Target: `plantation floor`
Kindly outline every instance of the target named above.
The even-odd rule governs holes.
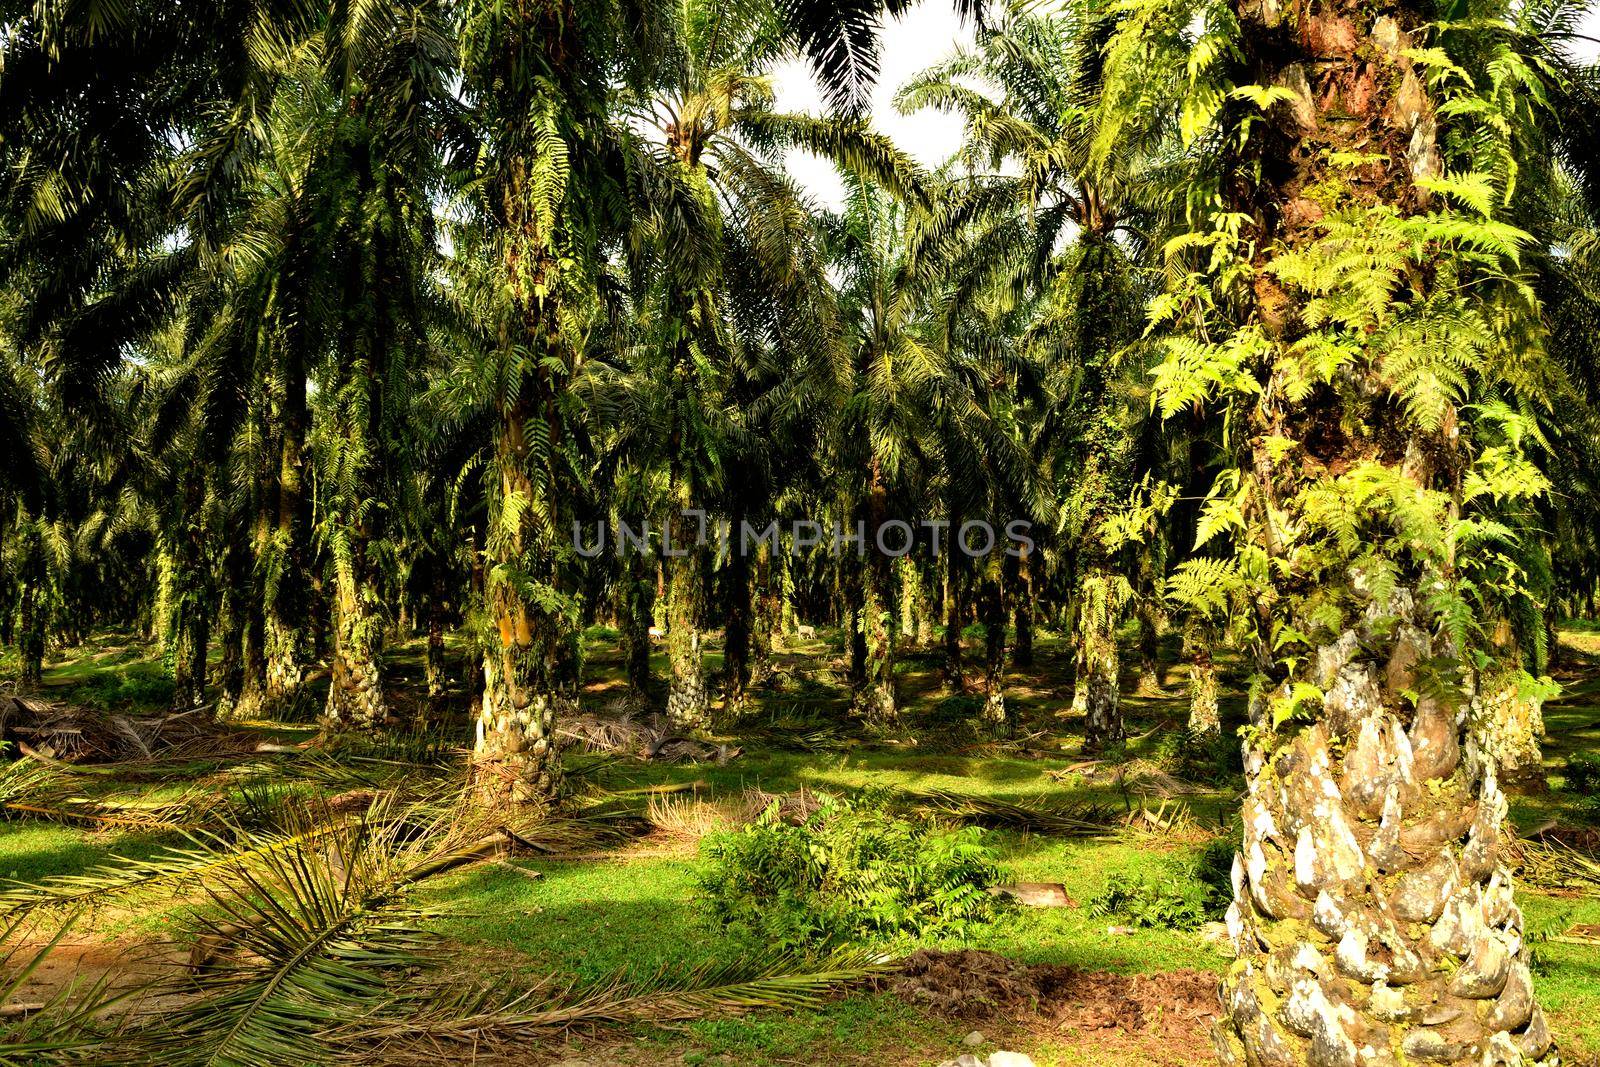
[[[760,693],[741,756],[726,763],[685,765],[574,757],[573,775],[595,794],[688,786],[660,804],[656,830],[623,846],[469,867],[421,884],[415,896],[439,912],[431,925],[446,942],[452,966],[519,981],[554,975],[586,980],[696,966],[742,951],[708,920],[697,899],[697,842],[715,803],[757,788],[769,793],[883,787],[1019,803],[1044,800],[1096,807],[1114,826],[1095,840],[993,829],[1008,879],[1064,884],[1072,907],[1014,909],[962,941],[934,938],[892,946],[894,952],[983,950],[979,954],[945,958],[924,990],[903,986],[864,991],[808,1011],[715,1018],[672,1027],[611,1028],[521,1051],[514,1062],[579,1064],[922,1065],[1002,1048],[1028,1053],[1041,1066],[1103,1067],[1208,1062],[1211,979],[1229,960],[1193,930],[1135,929],[1119,918],[1092,915],[1088,903],[1117,874],[1172,876],[1227,824],[1238,798],[1225,786],[1160,797],[1180,784],[1154,771],[1175,765],[1169,731],[1184,721],[1178,670],[1169,696],[1128,699],[1129,765],[1084,766],[1067,684],[1070,658],[1058,639],[1040,639],[1036,669],[1012,672],[1010,693],[1024,723],[1025,740],[1004,747],[982,741],[970,729],[972,705],[940,691],[934,655],[907,658],[900,678],[907,705],[907,738],[872,741],[829,734],[823,751],[785,750],[783,734],[841,717],[846,700],[837,644],[825,634],[782,657],[784,686]],[[1543,939],[1600,919],[1600,902],[1589,896],[1522,891],[1528,929],[1536,936],[1538,990],[1569,1060],[1600,1062],[1600,947]],[[1549,792],[1515,797],[1511,816],[1521,831],[1583,823],[1584,805],[1561,788],[1566,757],[1600,749],[1600,631],[1573,628],[1567,634],[1566,694],[1547,709]],[[82,828],[29,818],[0,823],[0,876],[25,881],[84,870],[111,855],[145,856],[172,837],[154,832]],[[158,906],[96,915],[70,931],[71,948],[33,978],[40,997],[73,974],[125,976],[142,954],[174,952],[173,910]],[[118,708],[160,705],[161,668],[128,636],[102,635],[49,667],[45,689],[55,699]],[[95,779],[84,787],[155,799],[181,794],[195,782],[226,788],[218,762],[197,759],[190,774],[160,781]],[[608,634],[595,632],[588,644],[589,706],[602,714],[620,693],[617,658]],[[1046,991],[1035,1006],[1008,1001],[1004,960],[1032,966]],[[420,648],[413,642],[393,654],[398,686],[411,689],[420,673]],[[306,740],[313,725],[271,723],[245,728],[266,741]]]

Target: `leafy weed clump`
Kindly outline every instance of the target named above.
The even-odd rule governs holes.
[[[1114,874],[1100,893],[1089,901],[1091,915],[1118,919],[1134,927],[1191,930],[1223,917],[1231,899],[1230,869],[1237,841],[1226,837],[1212,842],[1190,863],[1171,862],[1157,873],[1138,874]]]
[[[1567,760],[1564,774],[1565,788],[1569,791],[1585,797],[1592,797],[1600,795],[1600,754],[1588,752],[1572,753]]]
[[[700,844],[705,863],[698,880],[712,917],[736,936],[747,937],[764,946],[802,952],[828,949],[850,942],[883,942],[935,933],[962,932],[993,917],[1000,904],[986,890],[999,874],[981,828],[942,829],[933,821],[893,816],[881,795],[853,799],[823,796],[818,807],[799,822],[785,822],[775,802],[747,827],[708,835]]]

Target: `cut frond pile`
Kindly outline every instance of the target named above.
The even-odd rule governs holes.
[[[422,1062],[446,1048],[469,1046],[480,1052],[501,1046],[509,1047],[565,1030],[635,1023],[659,1024],[759,1010],[812,1008],[835,994],[892,969],[893,963],[865,955],[843,955],[816,961],[784,956],[761,964],[744,961],[710,964],[679,971],[663,970],[644,978],[624,973],[592,984],[543,983],[532,989],[508,995],[503,985],[445,989],[401,1018],[359,1021],[344,1028],[338,1035],[348,1043],[381,1047],[383,1062]]]
[[[1110,832],[1116,824],[1116,816],[1106,807],[1090,804],[1020,804],[940,790],[918,790],[899,793],[896,797],[900,803],[967,825],[1018,830],[1062,836],[1098,836]]]

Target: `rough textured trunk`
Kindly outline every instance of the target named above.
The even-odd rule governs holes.
[[[1542,747],[1545,731],[1542,713],[1543,694],[1518,683],[1517,679],[1494,678],[1471,702],[1471,718],[1477,724],[1485,751],[1495,761],[1501,781],[1536,791],[1544,790],[1546,783]]]
[[[250,636],[249,620],[257,605],[251,578],[249,542],[236,531],[230,530],[223,535],[228,539],[223,551],[218,611],[217,642],[219,648],[217,716],[220,720],[238,718],[246,689],[249,653],[246,647]],[[257,631],[257,654],[259,656],[259,631]]]
[[[179,606],[172,652],[174,688],[171,706],[174,711],[186,711],[204,705],[207,668],[206,657],[210,631],[210,613],[197,596],[194,601]]]
[[[876,548],[882,526],[887,518],[887,492],[881,480],[878,463],[873,461],[863,510],[865,562],[858,568],[863,590],[857,628],[863,645],[862,673],[853,695],[853,712],[865,722],[877,728],[887,728],[897,723],[899,714],[895,677],[896,646],[899,634],[894,587],[894,561]]]
[[[1163,621],[1158,607],[1149,597],[1141,597],[1136,610],[1138,625],[1137,654],[1138,677],[1135,692],[1142,696],[1164,696],[1164,684],[1160,659],[1160,642]]]
[[[944,548],[944,578],[943,595],[945,622],[943,673],[946,688],[955,693],[964,692],[961,634],[965,621],[962,594],[962,571],[959,551],[947,544]],[[952,519],[951,529],[959,529],[959,523]]]
[[[169,587],[171,632],[169,642],[174,686],[171,705],[174,712],[188,711],[204,704],[207,675],[207,649],[215,610],[211,597],[211,582],[204,556],[206,549],[201,521],[203,489],[197,472],[191,472],[185,481],[179,527],[169,538],[166,553],[170,561]]]
[[[1471,701],[1470,712],[1485,748],[1495,759],[1501,781],[1528,791],[1542,791],[1547,788],[1542,749],[1545,732],[1542,709],[1546,689],[1540,682],[1527,678],[1520,669],[1503,668],[1478,676]],[[1525,657],[1510,619],[1502,618],[1493,629],[1490,639],[1498,663],[1519,668]],[[1541,672],[1548,667],[1548,655],[1541,657],[1534,655],[1533,671]]]
[[[723,677],[724,699],[722,722],[728,725],[737,723],[746,712],[747,691],[752,675],[751,661],[753,620],[750,559],[741,549],[738,539],[742,516],[736,516],[732,523],[731,552],[724,572],[726,605],[724,632],[724,662]]]
[[[1012,597],[1015,629],[1015,645],[1012,655],[1014,663],[1020,668],[1031,668],[1034,664],[1034,592],[1032,576],[1033,557],[1031,551],[1016,559]]]
[[[277,507],[273,525],[262,548],[265,576],[264,648],[266,660],[263,713],[273,717],[298,717],[307,710],[305,684],[312,659],[313,640],[309,622],[309,592],[305,555],[309,514],[305,484],[304,444],[308,420],[304,366],[292,357],[284,371],[285,391],[281,406],[279,463],[277,473]]]
[[[755,564],[754,615],[751,652],[751,685],[758,686],[765,684],[773,671],[772,655],[783,648],[781,578],[778,572],[782,565],[781,549],[764,542],[758,550]],[[778,560],[774,560],[774,551],[778,552]]]
[[[1216,736],[1222,728],[1222,719],[1216,704],[1216,662],[1211,659],[1211,646],[1198,641],[1183,643],[1189,662],[1189,733],[1199,737]]]
[[[843,633],[848,665],[847,678],[852,692],[858,692],[866,683],[868,646],[864,625],[867,594],[863,563],[852,555],[843,554],[836,561],[836,593],[841,613],[840,624]]]
[[[20,548],[18,566],[20,587],[17,636],[21,663],[21,683],[25,686],[39,686],[42,682],[42,663],[46,640],[45,629],[46,613],[45,609],[46,577],[42,540],[35,522],[26,518],[20,533]]]
[[[518,806],[552,803],[560,787],[560,764],[554,731],[558,719],[576,714],[578,706],[576,677],[564,662],[574,654],[561,622],[507,594],[497,598],[495,615],[500,633],[498,648],[491,649],[484,659],[484,686],[474,754],[479,801],[491,809],[507,801]]]
[[[648,698],[651,684],[650,658],[652,647],[649,632],[652,622],[654,582],[646,567],[646,560],[642,552],[628,551],[622,559],[614,596],[625,678],[629,687],[638,697]]]
[[[1437,651],[1415,617],[1411,594],[1402,588],[1388,604],[1373,603],[1363,624],[1317,652],[1317,681],[1328,694],[1322,719],[1282,737],[1262,725],[1247,748],[1243,851],[1234,864],[1235,901],[1227,919],[1239,957],[1222,984],[1226,1017],[1216,1031],[1224,1063],[1396,1064],[1413,1062],[1516,1064],[1543,1056],[1551,1041],[1534,996],[1502,833],[1506,807],[1492,760],[1472,733],[1462,734],[1456,706],[1426,695],[1402,722],[1400,693],[1414,686],[1416,665]],[[1364,657],[1371,648],[1388,649],[1377,663]]]
[[[448,699],[449,690],[445,640],[445,629],[444,608],[441,600],[431,599],[425,609],[427,630],[424,668],[425,682],[430,714],[437,718],[443,710]]]
[[[546,394],[550,384],[541,376],[521,385],[533,398],[524,397],[506,413],[496,445],[500,490],[491,508],[488,550],[492,565],[484,577],[483,594],[496,631],[484,651],[483,688],[473,756],[475,787],[480,805],[492,810],[506,804],[535,806],[555,803],[560,788],[561,768],[555,732],[559,719],[577,712],[580,650],[576,626],[563,607],[563,584],[548,530],[539,530],[524,514],[509,532],[499,512],[512,499],[531,499],[535,489],[527,470],[542,458],[530,453],[526,422],[542,414],[549,419],[539,436],[559,439],[559,423]],[[537,599],[528,596],[522,584],[494,572],[513,568],[543,584],[547,596]]]
[[[1225,1015],[1214,1031],[1219,1058],[1227,1065],[1514,1065],[1539,1061],[1550,1051],[1551,1037],[1535,998],[1502,830],[1506,807],[1495,764],[1458,688],[1438,683],[1440,662],[1462,664],[1472,650],[1453,646],[1428,604],[1455,562],[1399,537],[1382,571],[1352,562],[1327,565],[1309,592],[1269,577],[1253,599],[1264,635],[1280,621],[1307,637],[1308,653],[1280,664],[1270,699],[1257,701],[1244,752],[1247,788],[1228,924],[1237,956],[1220,987]],[[1228,194],[1231,209],[1253,219],[1250,246],[1256,250],[1255,317],[1264,338],[1288,352],[1307,329],[1292,292],[1279,286],[1269,268],[1275,255],[1317,242],[1324,211],[1311,197],[1332,189],[1362,212],[1377,203],[1409,215],[1427,206],[1414,180],[1441,174],[1435,113],[1413,51],[1432,8],[1343,4],[1290,14],[1269,0],[1236,0],[1245,82],[1284,88],[1293,96],[1245,139]],[[1308,491],[1335,491],[1343,473],[1364,463],[1413,501],[1460,478],[1453,410],[1444,428],[1409,426],[1373,353],[1345,365],[1352,382],[1297,403],[1276,377],[1251,406],[1252,537],[1269,559],[1281,550],[1272,509],[1298,507]],[[1432,284],[1422,262],[1413,277],[1383,298],[1382,313],[1392,316]],[[1377,162],[1336,171],[1339,152]],[[1318,603],[1340,605],[1333,623],[1315,614]],[[1421,587],[1408,570],[1436,568]]]
[[[904,642],[913,645],[919,643],[927,613],[926,596],[918,569],[908,554],[897,559],[893,563],[899,590],[898,629]]]
[[[335,582],[334,633],[330,679],[324,716],[331,727],[370,730],[380,728],[388,717],[388,708],[383,689],[382,655],[386,625],[381,613],[375,609],[376,595],[368,586],[364,565],[364,552],[355,547],[349,568],[342,568]]]
[[[217,642],[219,655],[216,676],[218,689],[217,716],[224,719],[233,717],[244,688],[244,662],[242,646],[243,630],[243,616],[238,593],[226,587],[222,592],[218,611]]]
[[[1121,744],[1125,736],[1120,704],[1119,675],[1120,666],[1116,635],[1123,599],[1119,591],[1119,579],[1097,566],[1089,570],[1081,581],[1077,601],[1078,610],[1074,635],[1077,672],[1073,708],[1085,721],[1085,750],[1093,752],[1105,751]]]
[[[668,575],[667,602],[667,639],[670,671],[667,716],[674,729],[689,732],[703,731],[710,726],[710,701],[702,648],[705,592],[704,547],[697,544],[699,530],[693,519],[676,513],[672,518],[671,539],[674,554],[666,560]]]
[[[1007,609],[1007,589],[1002,573],[991,573],[984,579],[981,594],[981,610],[985,633],[985,701],[983,711],[983,719],[986,729],[1001,737],[1011,736],[1015,729],[1015,713],[1008,708],[1004,694],[1004,673],[1006,649]],[[989,570],[994,571],[992,563]]]

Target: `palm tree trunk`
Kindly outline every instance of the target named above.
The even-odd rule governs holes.
[[[891,558],[876,549],[880,531],[887,517],[887,493],[881,479],[878,462],[874,460],[871,466],[863,517],[866,560],[857,568],[862,585],[862,603],[858,620],[863,656],[861,676],[853,697],[853,712],[864,722],[878,729],[888,728],[897,722],[899,713],[894,674],[898,633]]]
[[[1260,702],[1246,742],[1242,851],[1235,859],[1229,925],[1237,957],[1221,984],[1224,1017],[1213,1031],[1223,1064],[1520,1064],[1542,1060],[1552,1042],[1533,989],[1502,828],[1507,806],[1494,765],[1452,690],[1423,684],[1441,661],[1460,661],[1470,651],[1437,636],[1427,589],[1397,582],[1368,585],[1352,566],[1319,585],[1317,602],[1342,604],[1335,637],[1316,639],[1270,703]],[[1236,0],[1244,82],[1285,88],[1293,97],[1245,141],[1230,208],[1256,220],[1249,247],[1264,250],[1255,266],[1257,318],[1278,352],[1291,350],[1298,319],[1292,295],[1272,280],[1271,257],[1318,241],[1322,209],[1300,190],[1343,188],[1358,208],[1374,201],[1413,214],[1427,202],[1413,180],[1442,170],[1435,140],[1438,118],[1412,47],[1433,10],[1411,0],[1378,16],[1353,4],[1289,14],[1275,2]],[[1259,543],[1270,558],[1278,552],[1271,512],[1284,489],[1333,481],[1341,470],[1366,463],[1418,492],[1451,482],[1454,444],[1446,435],[1406,440],[1394,431],[1407,425],[1374,358],[1350,363],[1353,381],[1316,410],[1288,399],[1275,378],[1252,407],[1249,427]],[[1298,433],[1306,456],[1275,464],[1264,443]],[[1301,634],[1328,633],[1309,607],[1293,607],[1282,621]],[[1324,694],[1309,721],[1295,714],[1290,681]],[[1365,173],[1336,169],[1331,157],[1361,152]],[[1274,577],[1262,588],[1301,605]],[[1321,437],[1315,425],[1347,427],[1346,432]],[[1366,425],[1389,436],[1366,438]]]
[[[1015,631],[1015,646],[1012,654],[1014,663],[1020,668],[1032,668],[1035,662],[1034,649],[1034,589],[1032,577],[1033,557],[1032,552],[1027,552],[1015,562],[1015,576],[1012,595]]]
[[[375,592],[368,589],[364,553],[358,540],[351,548],[352,558],[347,566],[340,568],[334,586],[334,639],[329,686],[324,714],[325,722],[333,728],[378,729],[388,717],[388,708],[383,689],[382,657],[385,622],[373,606],[377,599]]]
[[[945,567],[943,596],[945,613],[944,657],[943,670],[946,689],[958,694],[964,691],[961,638],[961,633],[965,623],[965,606],[962,596],[962,571],[959,551],[953,546],[947,544],[944,548]],[[959,529],[959,521],[952,519],[951,530]]]
[[[629,551],[622,559],[615,592],[615,608],[621,640],[620,644],[626,681],[630,689],[640,698],[648,698],[652,679],[650,661],[652,647],[649,632],[651,624],[654,581],[645,568],[643,553]]]
[[[222,587],[219,592],[217,639],[219,649],[217,717],[225,720],[237,717],[245,694],[252,653],[259,658],[259,623],[255,632],[255,649],[251,649],[251,616],[256,614],[258,599],[254,593],[251,571],[249,542],[240,530],[230,528],[226,533],[221,567]]]
[[[1004,695],[1004,675],[1008,613],[1003,564],[998,567],[991,563],[983,584],[981,599],[985,639],[985,699],[983,718],[985,728],[996,736],[1009,738],[1015,731],[1015,713],[1006,703]]]
[[[505,508],[533,498],[533,484],[526,471],[531,459],[525,426],[533,411],[553,412],[554,405],[519,400],[505,415],[496,444],[496,467],[500,472],[500,492],[491,500],[489,555],[494,565],[486,577],[484,595],[498,634],[484,650],[484,686],[473,759],[479,804],[486,806],[553,804],[560,788],[561,770],[554,728],[560,717],[575,715],[578,705],[579,640],[576,625],[558,604],[562,582],[551,546],[543,541],[524,508],[515,522],[506,517]],[[546,397],[551,384],[542,377],[523,384]],[[540,582],[546,595],[537,599],[529,595],[527,582]],[[555,438],[558,427],[550,426],[547,433]]]
[[[1140,597],[1135,613],[1138,624],[1137,653],[1138,661],[1138,676],[1136,691],[1139,696],[1164,696],[1164,689],[1160,658],[1160,642],[1162,622],[1159,609],[1150,597]]]
[[[753,620],[750,559],[741,549],[738,539],[742,514],[732,520],[733,538],[725,574],[724,670],[724,704],[722,720],[725,724],[737,723],[746,711],[747,690],[752,676],[751,661]]]
[[[772,658],[773,652],[783,646],[781,578],[778,572],[782,565],[781,549],[763,541],[758,550],[755,566],[755,614],[752,632],[752,652],[751,685],[763,685],[770,678],[773,667]],[[774,551],[780,553],[780,559],[774,560]]]
[[[305,368],[293,344],[284,369],[285,391],[282,403],[277,484],[277,510],[268,543],[264,546],[267,574],[264,625],[266,676],[263,694],[264,713],[276,717],[296,717],[305,710],[305,683],[313,653],[307,608],[309,599],[305,557],[309,507],[304,482],[304,449],[308,418]]]
[[[178,518],[179,528],[169,539],[167,553],[170,563],[171,631],[170,646],[174,684],[171,705],[174,712],[188,711],[203,704],[207,674],[207,650],[214,611],[211,601],[211,581],[204,561],[205,547],[200,516],[203,492],[198,472],[189,472],[183,488],[183,514]]]
[[[431,599],[426,608],[427,629],[424,668],[429,714],[437,719],[443,711],[448,697],[448,666],[446,656],[444,610],[441,602]]]
[[[1190,704],[1188,727],[1190,734],[1197,738],[1216,736],[1220,731],[1217,670],[1213,659],[1211,635],[1202,627],[1191,624],[1184,633],[1184,651],[1189,663],[1188,689]]]
[[[1122,601],[1116,577],[1097,564],[1088,569],[1081,581],[1077,599],[1078,608],[1075,631],[1077,673],[1073,707],[1085,720],[1085,751],[1096,752],[1111,750],[1120,745],[1125,736],[1120,704],[1119,674],[1120,664],[1116,636]]]
[[[24,516],[21,527],[18,572],[20,582],[18,640],[21,663],[21,684],[31,688],[42,684],[42,663],[46,640],[45,628],[46,614],[44,601],[46,574],[42,540],[36,520]]]
[[[704,663],[702,633],[705,600],[704,547],[698,544],[700,530],[691,524],[688,517],[679,512],[671,520],[672,555],[667,560],[668,579],[667,600],[668,632],[667,636],[670,670],[667,717],[674,729],[690,732],[704,731],[710,724],[710,703]]]

